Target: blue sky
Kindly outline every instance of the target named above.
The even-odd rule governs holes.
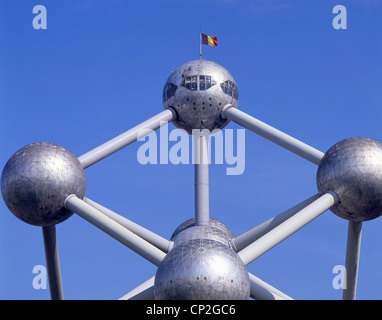
[[[382,141],[381,121],[382,117],[382,3],[376,0],[321,1],[271,0],[182,1],[176,0],[128,1],[117,0],[19,1],[0,0],[1,13],[0,26],[0,116],[1,169],[16,150],[31,142],[48,141],[63,145],[78,156],[162,111],[162,88],[170,72],[183,63],[199,58],[199,30],[218,38],[218,48],[203,46],[204,57],[226,67],[236,80],[240,94],[240,109],[324,152],[341,139],[361,135]],[[226,164],[210,167],[210,215],[224,222],[236,236],[316,193],[316,166],[246,130],[246,166],[243,175],[226,176]],[[140,165],[137,160],[137,151],[142,142],[136,142],[86,170],[87,182],[86,196],[169,239],[177,225],[194,216],[193,165]],[[57,228],[64,292],[67,299],[117,299],[154,275],[157,268],[74,214]],[[248,266],[250,272],[296,299],[341,299],[342,292],[332,287],[333,267],[345,262],[347,222],[329,211]],[[50,299],[49,290],[33,290],[33,266],[45,264],[41,228],[25,224],[14,217],[0,200],[0,299]],[[382,222],[381,218],[363,224],[358,291],[358,299],[382,299],[382,256],[379,246]],[[32,9],[37,3],[47,7],[47,30],[34,30]],[[332,26],[334,5],[346,5],[348,30],[335,30]],[[231,123],[226,128],[239,129],[238,125]]]

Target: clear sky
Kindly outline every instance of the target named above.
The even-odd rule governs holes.
[[[218,38],[218,47],[203,47],[204,57],[226,67],[236,80],[240,94],[239,108],[265,122],[324,152],[341,139],[361,135],[382,141],[382,2],[377,0],[288,0],[162,0],[132,1],[114,0],[20,1],[0,0],[0,109],[1,169],[16,150],[31,142],[48,141],[63,145],[78,156],[162,111],[162,88],[170,72],[185,62],[199,58],[199,30]],[[246,130],[245,137],[245,172],[241,175],[226,175],[227,164],[210,166],[210,215],[224,222],[237,236],[316,193],[316,166]],[[193,166],[168,164],[142,165],[137,161],[137,151],[144,142],[137,142],[85,170],[88,182],[85,195],[168,239],[177,226],[194,215]],[[153,276],[157,268],[74,214],[70,219],[57,226],[57,231],[65,299],[116,299]],[[347,222],[329,211],[248,266],[250,272],[296,299],[341,299],[342,292],[333,288],[333,267],[345,263]],[[50,299],[49,290],[35,290],[32,285],[34,265],[46,265],[41,228],[26,224],[14,217],[0,200],[0,299]],[[382,254],[380,249],[382,218],[363,223],[358,292],[358,299],[382,299]],[[35,30],[32,25],[34,5],[43,4],[47,10],[47,30]],[[344,5],[347,10],[347,29],[335,30],[332,25],[335,5]],[[238,125],[230,123],[226,129],[240,129]],[[169,132],[176,127],[169,123]]]

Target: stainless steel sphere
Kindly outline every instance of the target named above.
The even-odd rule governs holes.
[[[64,208],[64,201],[71,194],[75,194],[81,199],[85,196],[86,180],[85,174],[78,159],[67,149],[59,145],[51,143],[41,142],[30,144],[18,150],[7,162],[2,173],[1,182],[1,190],[4,201],[11,212],[17,217],[23,221],[33,225],[42,226],[47,226],[56,224],[65,220],[71,216],[72,212]]]
[[[319,192],[322,194],[330,190],[334,191],[337,195],[339,199],[339,203],[330,210],[342,218],[355,221],[364,221],[376,218],[382,214],[382,143],[369,138],[356,137],[343,140],[331,147],[325,154],[319,165],[317,173],[317,184]]]
[[[209,217],[209,226],[215,228],[219,229],[227,235],[230,240],[234,237],[232,233],[228,227],[222,222],[214,218]],[[172,239],[173,241],[177,234],[188,228],[195,226],[195,220],[196,219],[192,218],[187,220],[178,226],[171,236],[171,241]]]
[[[223,107],[227,104],[232,104],[232,106],[237,108],[239,97],[237,86],[232,76],[225,68],[214,62],[206,60],[200,59],[185,63],[172,72],[167,80],[163,90],[163,102],[166,109],[170,107],[176,111],[177,115],[177,119],[173,122],[177,127],[185,130],[192,135],[192,129],[207,129],[212,132],[215,129],[223,129],[230,121],[222,118],[221,114]]]
[[[250,285],[248,273],[243,263],[237,254],[229,247],[219,242],[208,239],[195,239],[183,243],[174,247],[166,256],[160,264],[155,277],[154,288],[155,298],[159,300],[247,300],[249,296]]]
[[[209,226],[193,226],[188,228],[187,228],[182,231],[172,238],[172,241],[174,241],[174,246],[181,244],[190,240],[197,239],[209,239],[217,241],[228,246],[230,245],[230,241],[232,238],[225,232],[217,228]]]

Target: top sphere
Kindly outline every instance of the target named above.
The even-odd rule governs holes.
[[[230,104],[237,109],[239,97],[237,86],[232,76],[225,68],[214,62],[206,60],[200,59],[185,63],[172,72],[167,80],[163,90],[163,102],[166,109],[170,107],[176,111],[178,118],[172,122],[178,127],[185,130],[191,135],[193,129],[207,129],[211,132],[216,129],[223,129],[230,121],[222,118],[221,113],[224,106]]]
[[[335,192],[339,199],[339,203],[330,209],[330,210],[339,216],[346,219],[356,221],[366,221],[376,218],[382,214],[382,143],[369,138],[356,137],[346,139],[339,142],[333,146],[326,152],[319,165],[317,173],[317,183],[318,189],[321,194],[331,190]]]
[[[11,212],[17,217],[23,221],[33,225],[42,226],[48,226],[56,224],[65,220],[70,217],[73,213],[64,207],[64,202],[71,193],[82,199],[84,197],[86,185],[86,179],[84,171],[79,161],[70,151],[63,147],[52,143],[41,142],[27,145],[20,149],[9,159],[4,168],[1,179],[1,190],[4,201]]]

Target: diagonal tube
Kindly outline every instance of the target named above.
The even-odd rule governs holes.
[[[115,221],[111,219],[102,213],[74,195],[70,195],[65,201],[65,207],[74,212],[110,236],[155,265],[158,266],[166,254],[145,240],[130,231]]]
[[[238,252],[239,257],[240,257],[245,265],[247,265],[284,240],[320,215],[338,202],[337,196],[334,192],[330,191],[323,195],[306,207],[264,235],[242,250]]]
[[[274,128],[263,122],[230,105],[226,105],[223,110],[222,115],[225,118],[233,121],[238,124],[263,137],[300,156],[317,165],[319,164],[324,154],[320,151],[294,138],[279,130]]]
[[[247,274],[249,274],[250,286],[250,297],[251,297],[257,300],[293,300],[292,298],[283,293],[262,280],[250,273]]]
[[[259,225],[254,228],[231,240],[231,244],[237,253],[238,252],[246,247],[277,226],[291,217],[296,213],[310,204],[314,201],[319,198],[320,194],[317,194],[305,200],[291,208],[268,220]]]
[[[153,300],[155,299],[154,292],[154,288],[155,276],[153,276],[153,277],[143,283],[134,289],[123,296],[123,297],[119,298],[119,300]]]
[[[155,130],[173,120],[176,118],[176,112],[169,108],[147,120],[127,131],[108,141],[84,154],[77,158],[81,164],[84,169],[90,166],[112,154],[135,141],[140,138],[148,134],[153,130]]]
[[[84,201],[121,225],[150,243],[159,249],[166,253],[170,250],[172,246],[172,242],[139,225],[120,215],[88,198],[84,197]]]

